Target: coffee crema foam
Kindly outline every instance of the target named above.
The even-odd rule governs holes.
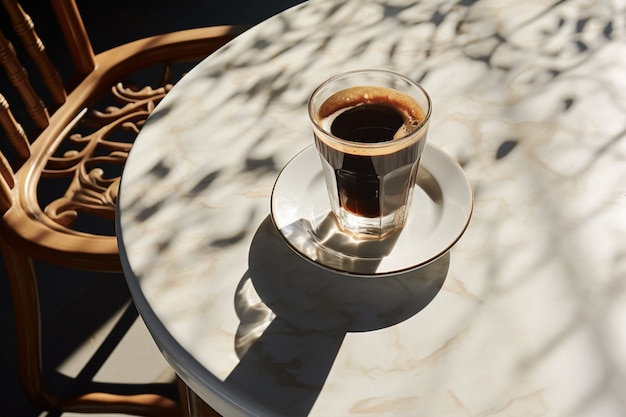
[[[369,143],[356,142],[343,139],[342,143],[335,142],[331,143],[324,137],[319,138],[335,149],[353,154],[369,155],[386,154],[405,147],[425,137],[425,132],[417,135],[406,141],[398,139],[406,138],[416,131],[424,121],[426,116],[423,109],[412,97],[391,88],[370,86],[357,86],[338,91],[325,100],[319,109],[317,114],[318,122],[326,132],[330,132],[332,124],[337,117],[346,111],[364,104],[389,106],[395,109],[403,118],[403,123],[393,137],[392,141]],[[386,150],[376,150],[382,146]],[[354,147],[347,143],[355,143]]]

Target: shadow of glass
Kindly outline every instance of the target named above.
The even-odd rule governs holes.
[[[306,260],[294,252],[286,245],[268,217],[263,222],[254,236],[249,253],[249,269],[241,281],[234,302],[241,321],[235,344],[241,360],[225,381],[246,398],[268,414],[305,415],[309,413],[321,391],[346,334],[350,332],[365,332],[392,326],[412,317],[432,301],[441,288],[447,275],[449,264],[449,253],[421,268],[395,275],[368,278],[341,274],[318,266]]]

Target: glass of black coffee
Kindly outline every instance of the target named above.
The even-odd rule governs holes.
[[[403,75],[384,70],[359,70],[336,75],[323,83],[314,91],[309,101],[308,110],[314,133],[316,147],[320,156],[332,211],[343,230],[364,238],[380,238],[402,228],[406,222],[410,207],[421,154],[425,146],[431,108],[431,101],[426,91],[418,84]]]

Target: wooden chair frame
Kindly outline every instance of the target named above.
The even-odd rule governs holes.
[[[66,267],[102,271],[121,271],[115,236],[94,234],[71,229],[78,212],[83,211],[112,219],[114,215],[119,178],[104,178],[99,171],[89,169],[88,164],[96,157],[112,163],[123,164],[132,144],[110,142],[107,138],[108,126],[124,127],[137,132],[156,104],[169,91],[170,85],[138,90],[127,89],[119,83],[127,74],[159,62],[203,58],[243,31],[243,27],[222,26],[187,30],[141,39],[95,55],[85,28],[74,0],[51,0],[51,4],[61,27],[77,72],[82,80],[68,92],[49,60],[29,18],[16,0],[1,0],[32,59],[36,64],[57,108],[53,113],[44,106],[28,82],[7,38],[0,31],[0,59],[40,133],[34,139],[29,138],[15,118],[6,100],[0,94],[0,123],[17,154],[15,163],[0,155],[0,243],[11,285],[17,328],[18,368],[25,393],[34,404],[42,409],[81,412],[118,412],[139,415],[182,415],[180,405],[169,399],[152,393],[127,396],[103,393],[87,393],[76,398],[62,399],[50,395],[44,388],[41,343],[41,323],[38,291],[33,258]],[[105,122],[98,133],[87,137],[78,135],[73,138],[84,142],[84,150],[59,156],[54,154],[94,101],[112,89],[114,95],[127,99],[126,105],[98,115]],[[61,200],[42,208],[38,200],[37,188],[41,178],[46,176],[69,175],[72,179],[66,194]],[[94,156],[93,148],[103,146],[110,151],[104,156]]]

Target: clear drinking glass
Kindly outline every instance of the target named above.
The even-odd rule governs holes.
[[[308,112],[313,128],[316,146],[321,160],[332,211],[342,229],[362,237],[380,238],[402,228],[406,222],[410,207],[421,154],[425,146],[431,110],[431,101],[426,91],[417,83],[402,75],[384,70],[358,70],[335,75],[320,85],[313,93],[308,104]]]

